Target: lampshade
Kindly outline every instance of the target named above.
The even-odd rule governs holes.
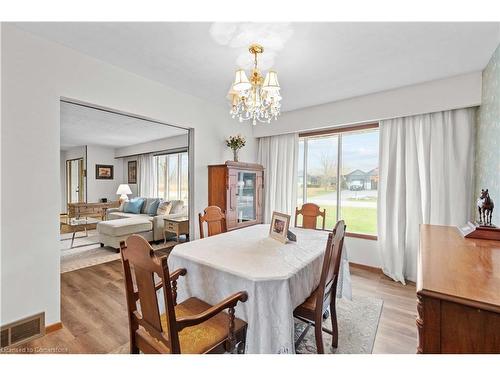
[[[120,184],[117,190],[116,194],[119,195],[123,195],[132,194],[132,192],[128,184]]]
[[[231,86],[226,97],[226,98],[230,100],[232,106],[236,106],[238,102],[239,97],[239,93],[235,90],[234,89],[232,85]]]
[[[263,83],[262,89],[266,91],[275,91],[280,89],[280,86],[278,81],[277,72],[272,70],[270,70],[266,75],[266,76]]]
[[[247,90],[251,88],[251,84],[248,79],[244,70],[242,69],[238,69],[240,70],[237,70],[235,75],[235,79],[233,83],[233,89],[239,92]]]

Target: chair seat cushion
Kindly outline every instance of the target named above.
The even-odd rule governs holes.
[[[294,316],[296,316],[304,318],[308,320],[314,320],[315,311],[318,298],[317,299],[318,293],[318,289],[317,287],[305,301],[294,310]]]
[[[98,233],[116,237],[131,234],[144,232],[152,230],[152,222],[145,218],[138,217],[136,218],[127,218],[104,221],[97,223],[97,229]]]
[[[221,312],[212,318],[198,325],[184,328],[179,334],[181,353],[192,354],[199,354],[204,353],[224,342],[228,338],[229,316],[226,312]],[[175,306],[176,319],[184,317],[196,315],[207,310],[212,306],[205,302],[194,297],[192,297]],[[235,333],[246,327],[246,323],[242,320],[235,318]],[[162,328],[166,333],[168,330],[166,317],[164,313],[161,317]]]

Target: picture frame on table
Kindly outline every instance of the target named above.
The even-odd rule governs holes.
[[[283,243],[286,243],[287,241],[288,230],[289,228],[291,216],[290,215],[274,211],[272,215],[271,223],[270,227],[269,236],[270,237]]]
[[[108,165],[96,164],[96,179],[112,180],[114,177],[114,166],[112,165]]]

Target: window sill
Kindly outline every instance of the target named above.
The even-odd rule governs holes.
[[[378,241],[378,237],[375,235],[364,234],[360,233],[346,232],[345,235],[347,237],[358,238],[362,239]]]
[[[378,236],[377,235],[373,235],[358,233],[350,232],[346,232],[345,235],[345,237],[357,238],[363,239],[376,241],[378,240]],[[332,230],[324,229],[324,230],[319,228],[316,230],[321,230],[330,232]],[[303,228],[301,227],[295,227],[298,228]]]

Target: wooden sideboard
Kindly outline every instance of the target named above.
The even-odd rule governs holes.
[[[251,225],[262,223],[263,197],[263,172],[264,168],[258,164],[245,163],[228,161],[224,165],[208,165],[208,205],[218,206],[226,214],[226,226],[228,231]]]
[[[417,298],[417,324],[419,339],[417,353],[500,353],[500,241],[463,238],[456,227],[447,226],[421,225],[420,230],[420,247],[418,263]]]

